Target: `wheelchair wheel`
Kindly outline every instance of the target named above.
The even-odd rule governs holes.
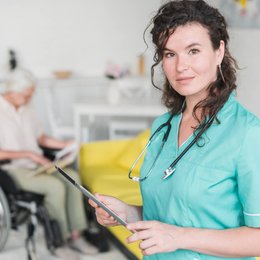
[[[11,221],[10,211],[6,197],[0,186],[0,251],[3,249],[7,241],[11,225],[10,221]]]

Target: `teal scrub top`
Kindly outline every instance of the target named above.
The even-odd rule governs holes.
[[[195,144],[178,163],[174,174],[165,180],[162,179],[164,171],[192,140],[193,135],[178,149],[178,132],[182,114],[174,116],[171,122],[172,127],[167,141],[151,173],[147,179],[140,183],[143,202],[143,220],[154,220],[183,227],[190,227],[214,229],[220,229],[236,228],[241,226],[260,227],[260,120],[240,105],[232,93],[228,100],[218,114],[219,124],[214,122],[208,130],[203,135],[199,146]],[[175,260],[194,259],[192,260],[231,259],[202,254],[187,250],[177,250],[176,252],[162,253],[143,257],[147,260]],[[141,170],[141,178],[146,175],[158,152],[165,127],[159,133],[148,149]],[[168,120],[171,114],[167,113],[155,120],[152,129],[152,133],[162,124]],[[231,258],[234,259],[256,259],[250,258]]]

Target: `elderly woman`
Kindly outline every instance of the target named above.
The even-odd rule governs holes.
[[[52,138],[45,135],[39,122],[30,104],[31,99],[35,90],[35,81],[32,75],[27,71],[21,70],[17,70],[12,73],[7,81],[6,87],[4,92],[0,97],[0,160],[9,159],[11,162],[3,166],[23,190],[31,191],[44,195],[44,203],[51,217],[57,220],[61,229],[64,240],[67,241],[66,246],[56,249],[55,254],[63,259],[78,259],[75,250],[85,254],[95,254],[99,251],[83,239],[80,232],[87,228],[86,217],[84,211],[82,196],[78,191],[68,184],[56,173],[49,175],[45,173],[34,176],[29,174],[32,170],[39,166],[46,166],[51,162],[44,157],[39,146],[62,149],[71,144],[72,141],[63,141]],[[67,169],[74,178],[78,179],[78,174],[71,169]]]

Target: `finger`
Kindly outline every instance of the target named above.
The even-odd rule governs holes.
[[[139,222],[129,223],[127,226],[128,229],[131,230],[143,230],[152,228],[154,224],[154,221],[137,221]]]
[[[105,220],[113,222],[115,222],[117,221],[113,218],[115,217],[109,216],[111,215],[105,216],[103,214],[98,216]]]
[[[148,248],[146,248],[146,249],[142,251],[143,255],[150,255],[158,253],[160,253],[163,251],[161,250],[160,249],[157,245],[153,245],[155,246],[152,246]]]
[[[153,246],[156,246],[156,241],[152,238],[148,238],[150,239],[146,239],[141,242],[140,242],[139,246],[141,250],[145,250]]]
[[[106,225],[116,225],[117,223],[117,221],[115,220],[106,219],[102,219],[102,222]]]
[[[110,206],[111,204],[111,198],[109,196],[100,194],[98,193],[94,193],[94,196],[101,202],[107,206]]]
[[[152,234],[151,236],[151,230],[144,230],[140,231],[137,231],[132,234],[134,235],[132,235],[127,238],[127,242],[130,243],[131,243],[141,240],[146,240],[150,238],[151,238]]]
[[[106,202],[106,198],[105,200],[106,196],[102,196],[102,195],[96,192],[95,191],[94,195],[97,199],[104,203]]]
[[[117,225],[117,221],[114,220],[104,219],[97,216],[97,219],[98,223],[99,223],[104,226],[113,226]]]
[[[109,218],[114,219],[112,216],[103,209],[99,207],[96,207],[96,212],[99,216],[100,215],[105,218]]]
[[[98,206],[93,200],[89,199],[88,202],[89,200],[89,204],[95,208],[99,207]],[[102,195],[101,197],[98,193],[94,193],[94,195],[99,201],[103,202],[102,199]]]
[[[105,221],[109,223],[112,223],[119,224],[117,220],[112,216],[106,217],[101,216],[101,218]]]
[[[92,207],[97,208],[98,206],[93,200],[89,199],[88,198],[88,202]]]
[[[101,208],[100,207],[96,207],[95,212],[96,216],[102,219],[107,221],[116,222],[115,218],[105,211]]]

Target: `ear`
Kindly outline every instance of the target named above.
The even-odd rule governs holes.
[[[223,40],[221,40],[220,43],[220,45],[216,52],[217,58],[217,65],[220,65],[222,62],[225,52],[225,44]]]

